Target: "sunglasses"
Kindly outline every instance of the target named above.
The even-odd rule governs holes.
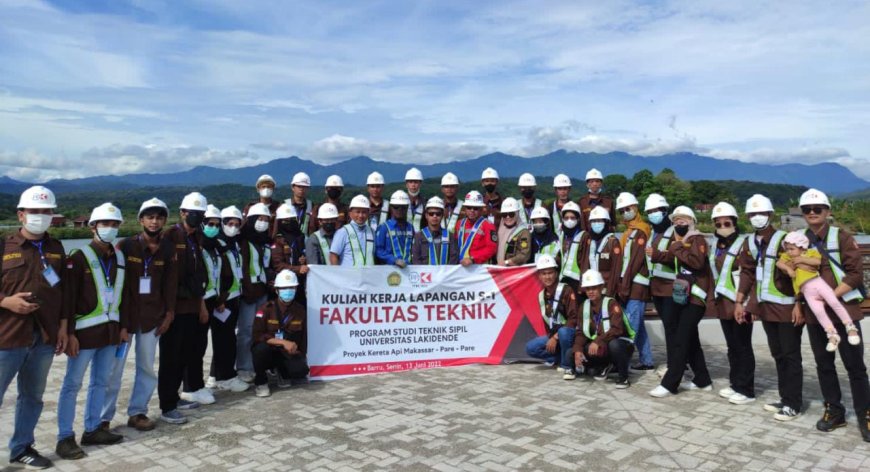
[[[806,215],[811,213],[814,214],[818,215],[822,213],[826,208],[821,206],[814,206],[810,207],[804,206],[806,207],[801,207],[801,209],[802,213]]]
[[[206,223],[205,226],[208,227],[220,227],[220,223]]]
[[[474,207],[468,206],[464,208],[467,210],[469,210],[477,212],[483,211],[481,207]]]
[[[724,223],[715,223],[715,227],[718,229],[723,228],[728,228],[732,227],[732,223],[730,222],[726,222]]]
[[[438,217],[442,216],[442,213],[440,212],[429,212],[428,211],[427,216],[434,217]]]
[[[509,213],[502,213],[501,217],[502,216],[504,218],[513,218],[517,216],[517,213],[515,212],[511,212]]]

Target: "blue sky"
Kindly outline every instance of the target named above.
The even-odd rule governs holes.
[[[0,174],[27,181],[137,172],[167,172],[204,164],[232,168],[295,154],[324,164],[363,154],[375,159],[399,162],[431,162],[466,159],[497,150],[532,157],[560,148],[593,152],[624,151],[647,156],[682,151],[755,162],[839,162],[870,179],[870,7],[869,2],[632,2],[418,1],[295,2],[215,0],[169,1],[56,1],[6,0],[0,4]]]

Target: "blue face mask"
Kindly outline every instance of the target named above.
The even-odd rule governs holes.
[[[219,228],[214,226],[207,226],[203,228],[203,234],[208,238],[213,238],[217,236],[219,232]]]
[[[658,211],[647,214],[649,222],[655,225],[661,224],[662,220],[663,222],[664,216],[663,212],[659,211]]]
[[[594,233],[599,234],[603,232],[605,228],[605,223],[603,222],[592,222],[591,224],[591,228]]]
[[[287,303],[291,301],[295,298],[296,290],[295,288],[282,288],[278,290],[279,297],[283,302]]]

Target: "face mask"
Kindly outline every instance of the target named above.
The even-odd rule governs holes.
[[[281,223],[281,229],[286,232],[290,233],[294,233],[300,231],[300,226],[298,221],[295,218]]]
[[[265,198],[270,198],[273,194],[274,190],[271,188],[265,187],[261,189],[260,188],[259,193],[260,197]]]
[[[755,215],[750,218],[751,225],[756,229],[759,230],[763,229],[767,227],[769,222],[769,219],[767,215]]]
[[[192,211],[194,212],[189,212],[185,218],[185,222],[190,228],[194,228],[199,226],[203,221],[204,217],[204,213],[200,212]]]
[[[415,192],[413,191],[408,190],[408,194],[412,197],[415,197],[420,194],[420,192],[419,190]]]
[[[320,226],[323,230],[325,234],[331,234],[335,232],[336,228],[336,223],[325,223]]]
[[[238,235],[240,230],[239,227],[235,226],[222,225],[222,227],[224,234],[228,237],[232,238]]]
[[[523,189],[522,192],[523,197],[528,199],[533,197],[535,191],[532,189]]]
[[[736,229],[732,226],[731,227],[725,228],[721,228],[716,230],[716,234],[723,238],[726,238],[735,233]]]
[[[110,244],[114,241],[117,236],[118,232],[118,228],[110,227],[97,227],[97,236],[99,240],[105,243]]]
[[[279,297],[283,302],[287,303],[291,302],[295,298],[296,288],[282,288],[278,290]]]
[[[485,188],[486,192],[491,193],[495,191],[496,185],[494,184],[486,184],[488,185],[484,185],[484,190]]]
[[[571,229],[575,228],[577,224],[577,220],[573,219],[565,219],[564,221],[563,219],[563,224],[567,229]]]
[[[536,233],[540,233],[544,232],[547,228],[548,225],[545,223],[539,223],[537,224],[533,224],[533,228]]]
[[[203,234],[208,238],[213,238],[217,236],[219,232],[220,228],[219,228],[215,226],[207,226],[203,228]]]
[[[327,190],[327,196],[331,199],[336,200],[334,199],[338,199],[342,192],[342,189],[338,188],[331,188]]]
[[[594,233],[598,234],[602,233],[605,227],[605,223],[603,222],[594,222],[592,223],[591,224],[591,228]]]
[[[660,224],[663,220],[664,216],[663,212],[659,211],[654,212],[650,213],[647,216],[650,223],[656,225]]]
[[[25,214],[25,220],[24,227],[30,234],[39,235],[45,233],[50,226],[52,219],[52,215],[38,214]]]
[[[677,235],[681,236],[685,236],[689,231],[689,226],[687,225],[678,225],[674,227],[674,231]]]
[[[255,231],[261,233],[267,231],[269,228],[269,222],[267,221],[263,221],[259,220],[255,222],[254,227]]]
[[[601,190],[601,188],[600,188],[597,190],[588,189],[589,193],[595,195],[599,194]]]
[[[634,219],[636,215],[636,211],[632,210],[623,213],[623,219],[626,221],[630,221]]]

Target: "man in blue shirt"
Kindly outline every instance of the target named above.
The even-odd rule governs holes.
[[[414,230],[407,220],[407,212],[410,201],[408,194],[401,190],[396,190],[389,199],[390,218],[378,226],[376,236],[376,254],[377,262],[382,265],[394,265],[401,268],[407,267],[411,260],[411,249],[413,241]]]
[[[375,262],[374,251],[374,233],[368,223],[369,209],[369,199],[362,195],[357,195],[351,201],[349,213],[351,222],[337,230],[333,238],[330,248],[330,256],[331,265],[338,265],[346,267],[364,267],[373,266]]]

